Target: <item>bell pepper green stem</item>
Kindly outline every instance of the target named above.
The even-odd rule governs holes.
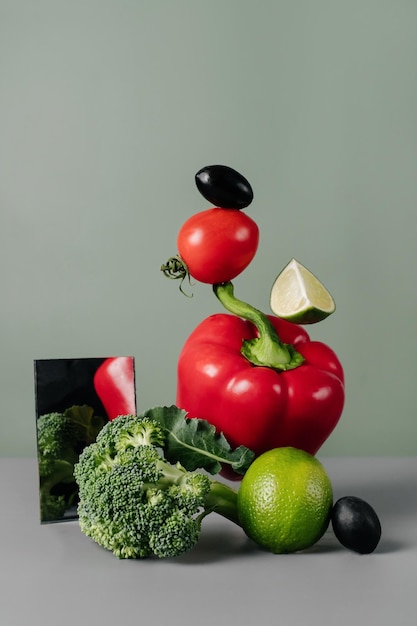
[[[228,311],[252,323],[257,329],[259,336],[249,340],[243,340],[241,351],[242,355],[254,365],[259,366],[264,366],[283,371],[296,368],[303,362],[303,358],[292,345],[282,343],[270,319],[262,312],[250,305],[234,297],[234,285],[230,281],[213,285],[213,290],[217,298]]]

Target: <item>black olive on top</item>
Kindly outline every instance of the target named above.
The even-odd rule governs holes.
[[[232,168],[224,165],[209,165],[199,170],[195,176],[195,181],[198,189],[205,199],[217,207],[228,209],[242,209],[248,206],[253,200],[253,193],[251,185],[244,176]]]

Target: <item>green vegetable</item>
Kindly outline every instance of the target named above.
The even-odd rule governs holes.
[[[191,471],[202,467],[211,474],[218,474],[222,468],[229,466],[236,474],[244,474],[254,459],[254,453],[243,445],[233,450],[222,433],[217,433],[216,428],[206,420],[186,418],[187,412],[174,406],[169,407],[156,407],[145,412],[147,417],[157,421],[162,428],[165,436],[164,451],[166,459],[173,463],[179,461],[187,470]]]
[[[219,435],[203,420],[188,420],[184,412],[174,407],[156,407],[139,416],[120,416],[105,425],[98,435],[96,442],[85,448],[75,466],[74,474],[79,490],[78,514],[81,531],[119,558],[141,558],[154,555],[161,558],[178,556],[194,547],[199,538],[202,519],[213,510],[238,524],[236,491],[226,485],[212,479],[205,473],[195,471],[197,467],[215,474],[223,463],[228,463],[243,472],[253,459],[253,454],[243,447],[236,451],[231,450],[223,436]]]
[[[74,466],[78,459],[80,453],[85,446],[91,444],[106,421],[105,419],[94,415],[93,408],[85,406],[74,406],[61,413],[54,412],[42,415],[37,419],[37,433],[40,498],[40,513],[41,521],[52,521],[62,518],[65,512],[76,499],[78,490],[73,473]]]

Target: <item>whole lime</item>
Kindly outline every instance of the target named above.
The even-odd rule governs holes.
[[[267,451],[255,459],[241,481],[237,498],[239,521],[246,534],[259,545],[276,554],[295,552],[308,548],[318,541],[327,529],[330,520],[333,497],[331,481],[324,467],[317,458],[304,451],[291,447],[283,447]]]

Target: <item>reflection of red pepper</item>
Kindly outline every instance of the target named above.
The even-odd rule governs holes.
[[[293,446],[315,454],[333,430],[339,420],[344,403],[344,377],[342,367],[335,353],[324,343],[311,341],[306,331],[298,325],[264,314],[234,297],[232,283],[214,285],[214,291],[225,307],[235,315],[217,314],[207,318],[195,329],[186,342],[179,357],[178,370],[177,405],[187,411],[189,416],[206,419],[225,435],[232,446],[245,445],[257,454],[272,448],[282,446]]]
[[[109,357],[99,367],[94,376],[94,385],[96,392],[102,403],[107,413],[108,419],[112,420],[119,415],[136,414],[135,387],[134,362],[133,357]]]

